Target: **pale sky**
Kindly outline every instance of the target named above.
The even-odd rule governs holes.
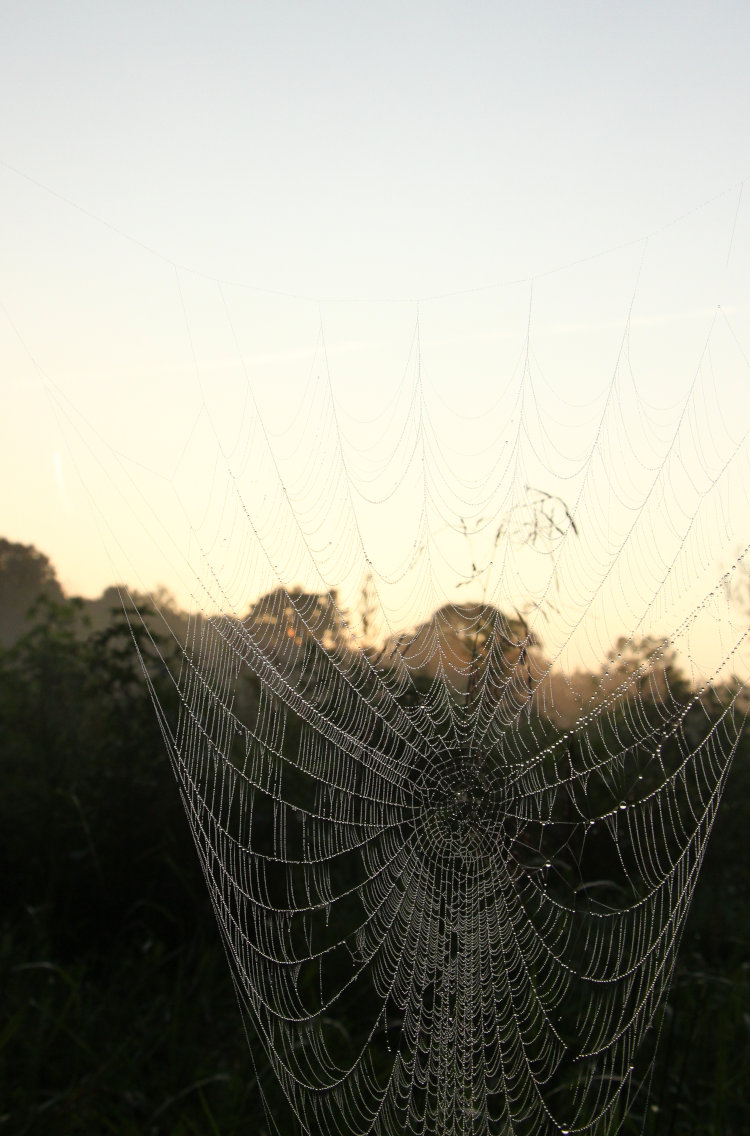
[[[305,467],[311,416],[289,423],[308,383],[329,374],[355,483],[418,488],[390,450],[409,434],[410,397],[417,375],[441,446],[429,482],[436,486],[442,461],[455,479],[454,525],[462,488],[493,476],[491,457],[513,436],[515,392],[534,383],[519,416],[533,425],[522,446],[515,484],[538,477],[570,501],[581,489],[573,473],[592,445],[614,374],[621,424],[610,423],[609,462],[616,465],[637,433],[644,467],[664,459],[690,385],[701,368],[702,439],[689,460],[715,478],[737,445],[732,513],[724,527],[702,522],[706,571],[719,576],[750,532],[738,500],[750,399],[750,152],[749,7],[744,3],[303,3],[5,3],[0,18],[0,225],[0,380],[5,413],[0,421],[0,534],[46,551],[68,590],[94,595],[117,577],[147,588],[163,582],[187,603],[192,567],[185,531],[233,482],[224,457],[254,436],[247,385],[273,435],[290,485],[326,468],[324,459]],[[360,518],[378,568],[389,574],[413,541],[417,514],[388,491],[390,506]],[[345,572],[333,559],[323,565],[329,585]],[[259,516],[266,495],[251,463]],[[319,436],[333,446],[330,418],[323,415]],[[618,530],[610,489],[602,507]],[[391,610],[408,623],[404,595]],[[305,407],[324,405],[316,387]],[[676,465],[669,482],[683,495]],[[233,520],[235,538],[248,522]]]

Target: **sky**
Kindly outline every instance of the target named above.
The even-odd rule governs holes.
[[[479,502],[499,516],[512,507],[512,489],[541,479],[566,501],[579,500],[605,573],[616,545],[597,528],[597,506],[620,533],[611,470],[666,462],[686,399],[699,374],[689,416],[702,407],[700,445],[664,468],[676,500],[705,498],[700,529],[704,570],[718,579],[745,539],[749,519],[736,500],[747,469],[745,430],[750,355],[750,10],[745,3],[4,3],[0,36],[0,532],[50,555],[69,592],[96,595],[115,578],[148,588],[163,582],[186,604],[196,594],[194,546],[213,524],[211,540],[229,540],[241,582],[223,560],[239,604],[249,588],[247,534],[256,518],[272,545],[285,496],[272,487],[283,469],[325,582],[356,588],[355,575],[370,561],[335,544],[350,508],[315,512],[343,469],[342,494],[355,485],[362,534],[376,569],[390,580],[418,542],[419,448],[426,414],[434,430],[428,484],[443,487],[445,517],[430,524],[447,562],[436,584],[393,592],[388,606],[396,624],[472,575],[469,540],[456,532],[462,499],[485,534],[472,538],[479,557],[498,526],[486,525]],[[231,516],[229,537],[217,535],[240,455],[253,521]],[[277,570],[287,582],[315,583],[289,545],[277,547]],[[598,439],[607,445],[596,492],[577,473]],[[718,525],[715,486],[732,453],[732,506]],[[508,498],[496,457],[506,445],[516,459]],[[618,499],[648,494],[648,473],[627,478]],[[277,465],[257,456],[259,421],[276,447]],[[638,548],[667,539],[656,510]],[[481,580],[510,601],[521,585]],[[397,448],[415,432],[416,466]],[[660,565],[639,583],[657,593]],[[525,554],[514,555],[514,575],[525,574]]]

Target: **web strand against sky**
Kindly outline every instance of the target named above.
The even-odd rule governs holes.
[[[644,1116],[662,1006],[706,845],[747,711],[748,456],[746,310],[713,302],[667,310],[659,289],[663,257],[682,257],[681,231],[495,292],[385,308],[270,299],[168,264],[161,303],[180,334],[181,397],[166,404],[156,376],[129,374],[118,389],[123,415],[138,407],[138,431],[103,416],[94,398],[84,416],[56,377],[36,365],[68,436],[80,479],[121,577],[127,613],[154,641],[141,656],[248,1026],[251,1064],[267,1097],[270,1128],[352,1136],[612,1133],[627,1115]],[[155,564],[191,618],[180,623],[169,597],[138,586]],[[167,669],[177,711],[158,699],[153,667]]]
[[[748,372],[729,319],[715,312],[686,386],[667,404],[650,401],[634,372],[632,312],[626,313],[608,380],[583,405],[545,374],[535,348],[534,294],[528,289],[516,364],[489,404],[475,404],[459,375],[448,393],[430,386],[425,316],[416,312],[400,381],[353,399],[328,358],[326,322],[320,320],[305,389],[280,401],[245,374],[242,403],[229,415],[205,388],[188,297],[176,274],[202,395],[198,416],[165,485],[187,531],[194,614],[169,663],[180,708],[176,718],[156,706],[247,1022],[255,1067],[274,1074],[297,1128],[313,1134],[613,1133],[630,1111],[644,1116],[663,999],[748,703],[739,674],[747,659],[747,623],[735,605],[749,551],[739,541],[738,487],[747,476],[747,424],[731,414],[722,384]],[[225,289],[217,302],[236,343],[237,329]],[[157,494],[147,501],[155,524],[170,525]],[[193,481],[197,458],[211,476]]]

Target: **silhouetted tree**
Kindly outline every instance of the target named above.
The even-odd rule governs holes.
[[[63,591],[57,579],[55,571],[47,556],[40,552],[33,545],[25,545],[0,538],[0,645],[9,646],[19,638],[27,628],[27,615],[41,596],[56,602],[63,601]]]

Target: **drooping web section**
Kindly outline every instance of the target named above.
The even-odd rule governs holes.
[[[540,361],[534,343],[544,333],[526,289],[521,317],[510,324],[518,365],[483,382],[457,372],[447,386],[429,375],[443,347],[440,310],[412,313],[400,382],[356,384],[346,352],[326,354],[333,332],[321,321],[305,390],[278,399],[251,366],[243,376],[243,404],[233,409],[231,444],[212,405],[210,368],[194,345],[205,402],[170,485],[187,522],[195,610],[170,670],[180,706],[176,718],[154,698],[246,1018],[255,1068],[274,1073],[292,1117],[288,1128],[269,1105],[269,1126],[329,1134],[532,1134],[615,1131],[637,1098],[646,1098],[662,1000],[745,713],[745,687],[727,678],[746,664],[746,626],[733,603],[748,557],[740,541],[748,467],[746,425],[731,411],[749,368],[728,320],[720,311],[706,322],[701,351],[666,396],[652,380],[659,366],[633,363],[634,322],[627,316],[599,386],[579,386],[563,354]],[[244,318],[229,288],[216,300],[241,364]],[[183,280],[189,334],[199,337]],[[191,483],[199,457],[211,476]]]

